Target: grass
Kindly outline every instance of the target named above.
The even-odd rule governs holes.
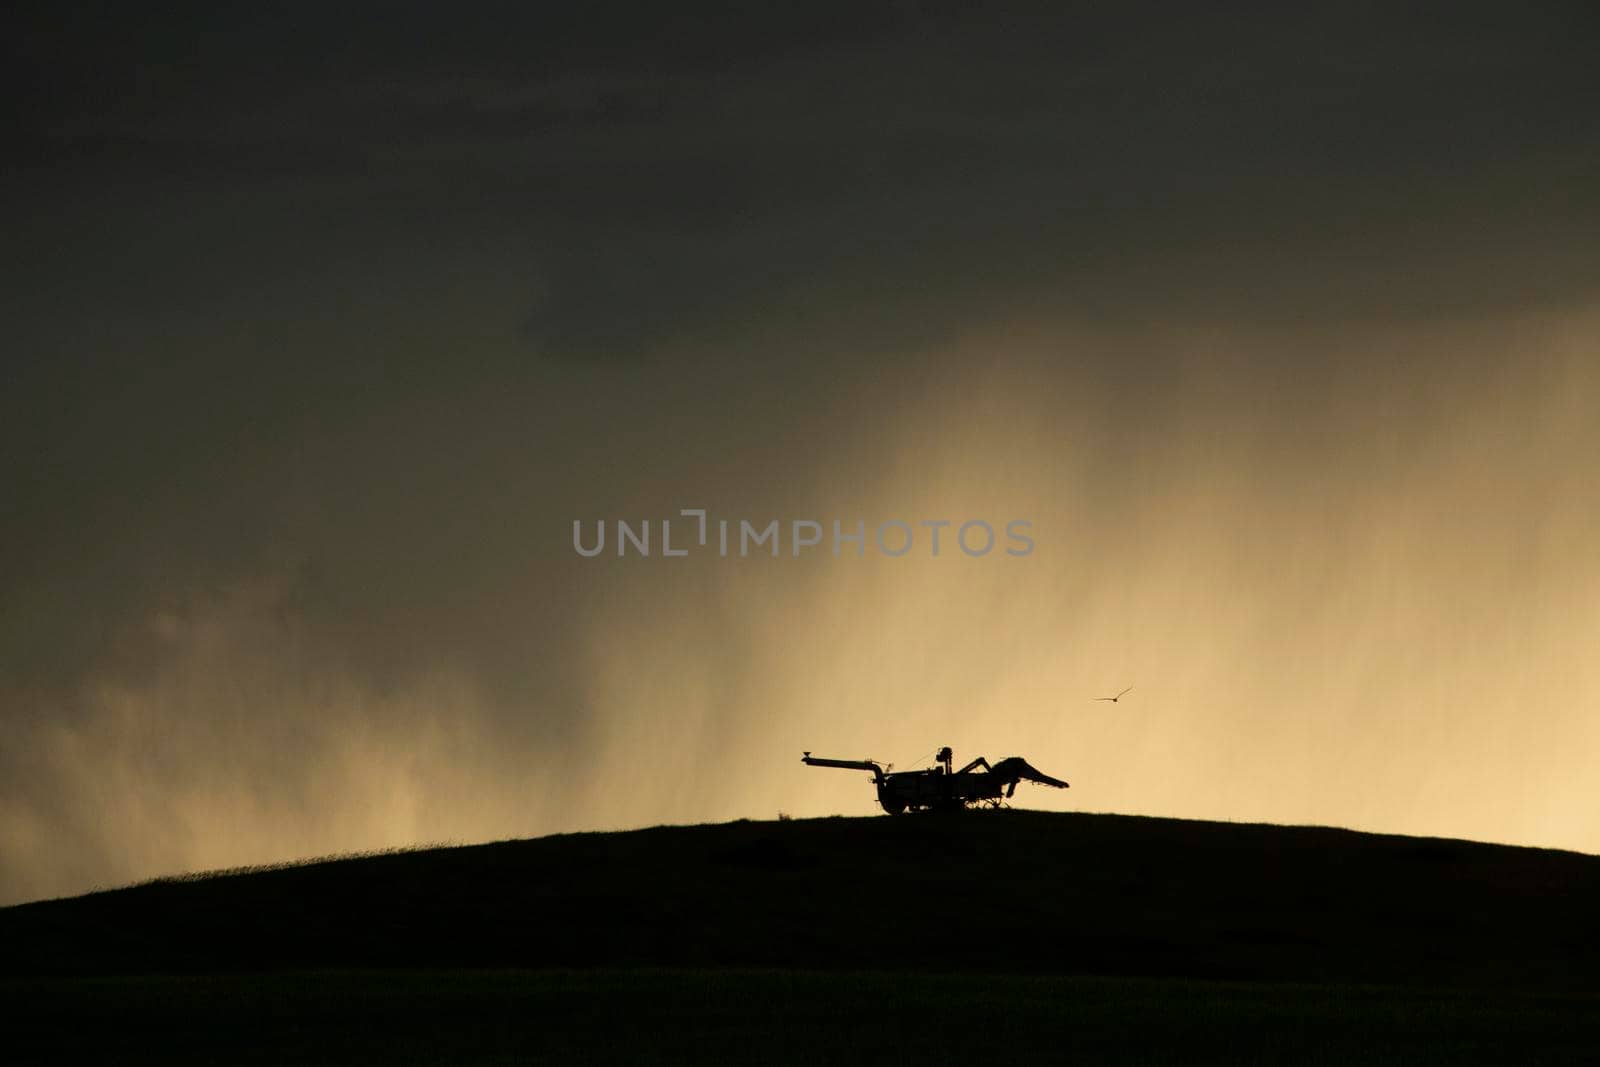
[[[124,1063],[521,1063],[525,1062],[769,1064],[1071,1061],[1096,1064],[1241,1063],[1352,1064],[1591,1063],[1600,1041],[1600,998],[1362,987],[1069,977],[688,970],[587,970],[583,971],[333,972],[58,980],[0,987],[14,1013],[7,1040],[11,1063],[113,1060]]]
[[[1566,852],[1308,828],[1003,811],[953,817],[788,820],[589,834],[364,856],[182,879],[0,910],[0,992],[14,1022],[1,1053],[11,1061],[224,1062],[928,1063],[970,1058],[1108,1063],[1588,1063],[1600,1036],[1600,858]]]
[[[1112,816],[999,811],[952,817],[787,820],[578,835],[362,857],[193,880],[169,880],[76,898],[0,909],[0,975],[390,968],[716,967],[1077,974],[1600,991],[1600,858],[1573,853],[1301,827],[1275,827]]]

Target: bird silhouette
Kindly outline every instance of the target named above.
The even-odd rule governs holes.
[[[1097,701],[1103,701],[1118,702],[1123,695],[1130,691],[1131,691],[1132,686],[1126,688],[1114,696],[1106,697],[1101,697],[1093,698]]]

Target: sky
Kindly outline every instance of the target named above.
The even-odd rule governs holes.
[[[1073,789],[1019,788],[1024,807],[1346,827],[1600,851],[1594,764],[1600,749],[1600,407],[1600,21],[1583,5],[1116,5],[351,5],[26,6],[4,45],[10,163],[0,174],[5,349],[0,391],[0,904],[159,876],[365,849],[686,822],[874,812],[866,775],[801,766],[800,752],[922,767],[943,744],[967,758],[1020,755]],[[662,556],[659,523],[692,542],[686,508],[784,531],[780,554]],[[831,550],[834,522],[912,526],[911,552]],[[653,524],[652,555],[615,555],[616,521]],[[950,539],[973,519],[997,530],[997,549],[971,557]],[[599,557],[574,550],[573,522],[614,535]],[[824,543],[792,553],[794,521],[818,522]],[[1011,521],[1026,522],[1032,552],[1006,554]]]

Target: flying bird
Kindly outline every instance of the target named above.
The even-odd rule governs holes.
[[[1132,686],[1126,688],[1114,696],[1106,697],[1101,697],[1093,698],[1097,701],[1103,701],[1118,702],[1123,695],[1130,691],[1131,691]]]

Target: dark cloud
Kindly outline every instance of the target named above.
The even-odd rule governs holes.
[[[967,694],[998,729],[993,694],[1029,664],[935,623],[955,611],[927,581],[655,567],[584,568],[569,550],[572,518],[661,516],[695,504],[758,518],[1032,508],[1087,557],[1171,577],[1163,514],[1194,523],[1206,574],[1181,587],[1198,604],[1240,575],[1259,612],[1216,639],[1213,663],[1247,656],[1251,626],[1294,621],[1266,572],[1333,602],[1295,653],[1367,617],[1309,578],[1319,558],[1359,587],[1450,508],[1473,510],[1471,468],[1538,520],[1491,540],[1551,560],[1582,511],[1536,473],[1589,438],[1561,397],[1586,380],[1567,355],[1593,298],[1600,215],[1592,18],[1582,6],[1452,8],[1448,18],[1386,6],[1084,9],[1047,5],[727,5],[722,7],[477,5],[465,11],[404,4],[331,13],[306,6],[31,7],[5,45],[13,104],[0,297],[15,358],[1,368],[0,699],[20,741],[0,751],[11,822],[0,896],[59,891],[217,858],[228,817],[273,853],[724,813],[762,792],[751,771],[701,782],[707,770],[812,721],[807,700],[857,713],[871,662],[920,698]],[[986,587],[964,590],[1017,648],[1046,630],[1132,658],[1140,641],[1096,575],[1063,567],[1014,590],[1027,630]],[[312,813],[371,803],[391,784],[422,806],[317,837]],[[1340,515],[1372,516],[1432,484],[1449,488],[1368,548]],[[163,842],[161,812],[193,811],[231,767],[239,786],[218,817]],[[1094,604],[1122,643],[1075,629],[1040,593]],[[130,794],[150,807],[126,849],[105,813]],[[911,627],[941,676],[880,642],[892,626]],[[1206,493],[1269,527],[1225,538]],[[1508,445],[1499,457],[1438,445],[1440,429]],[[698,785],[663,799],[653,756]],[[1103,509],[1135,533],[1122,539],[1074,516]],[[74,859],[56,870],[38,843],[60,833]],[[602,771],[642,783],[613,797],[595,782]],[[485,807],[453,767],[480,768]],[[1499,590],[1493,557],[1462,557]],[[1320,548],[1310,545],[1314,518],[1341,534]],[[1525,391],[1506,367],[1525,352]]]

